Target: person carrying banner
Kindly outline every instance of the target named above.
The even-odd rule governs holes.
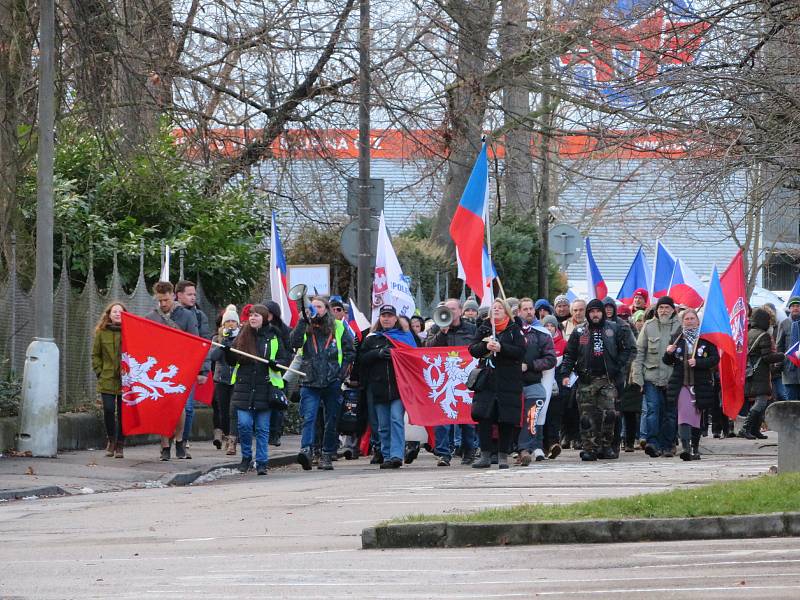
[[[569,337],[562,367],[562,384],[566,386],[571,382],[569,376],[574,370],[577,375],[577,396],[580,412],[580,424],[582,449],[580,456],[583,461],[593,461],[599,458],[612,459],[619,458],[612,448],[615,421],[617,417],[615,407],[617,396],[616,382],[629,358],[631,350],[625,342],[625,333],[614,323],[606,320],[602,300],[594,299],[587,304],[587,323],[576,328]]]
[[[637,352],[632,365],[632,381],[643,389],[644,399],[640,428],[642,438],[646,439],[645,451],[650,457],[673,456],[673,447],[676,434],[676,415],[674,405],[668,405],[666,396],[667,384],[672,370],[661,360],[670,341],[680,328],[672,298],[668,296],[662,296],[656,301],[655,316],[646,322],[638,337],[636,346]]]
[[[552,336],[544,329],[537,325],[538,311],[531,298],[521,298],[519,308],[519,315],[523,337],[526,345],[526,349],[522,365],[522,375],[524,400],[523,423],[518,439],[519,461],[522,466],[529,466],[532,460],[541,461],[545,459],[543,447],[543,427],[535,424],[537,411],[543,408],[546,398],[546,391],[542,383],[542,373],[556,366],[557,360]],[[543,318],[551,316],[547,313]]]
[[[672,368],[668,382],[666,395],[668,408],[677,406],[677,418],[679,437],[681,444],[680,458],[685,461],[700,460],[699,445],[701,434],[702,411],[712,408],[716,400],[712,372],[719,364],[719,354],[716,346],[707,340],[699,338],[700,321],[695,310],[690,308],[683,311],[680,317],[681,329],[673,335],[662,357],[664,364]]]
[[[770,402],[772,395],[771,366],[784,362],[784,354],[775,351],[775,346],[771,336],[770,313],[762,308],[755,308],[750,317],[750,325],[747,335],[747,360],[751,368],[745,380],[745,399],[751,403],[751,407],[737,436],[748,439],[765,439],[768,437],[761,433],[761,424],[767,407]]]
[[[175,285],[176,297],[181,306],[192,314],[197,322],[198,336],[211,340],[212,334],[208,319],[204,312],[197,307],[197,297],[196,286],[192,281],[182,280]],[[185,411],[185,418],[183,436],[184,443],[188,443],[190,439],[194,412],[194,402],[195,386],[190,393],[187,400]],[[210,360],[205,361],[197,379],[197,385],[205,384],[211,369]]]
[[[300,386],[300,410],[303,420],[301,435],[301,448],[297,458],[303,470],[311,470],[317,418],[321,404],[324,411],[324,429],[321,454],[318,469],[333,470],[332,455],[337,452],[338,437],[337,424],[342,398],[341,389],[342,383],[347,377],[355,356],[352,337],[341,320],[335,319],[326,300],[316,295],[311,301],[312,307],[291,333],[290,341],[291,347],[302,355],[301,370],[307,374]]]
[[[472,464],[472,468],[489,468],[492,462],[491,455],[496,452],[498,456],[498,468],[508,469],[508,454],[511,450],[515,429],[521,426],[523,380],[522,364],[526,349],[524,337],[509,305],[501,299],[495,299],[492,305],[490,316],[479,328],[469,347],[470,355],[481,360],[479,367],[487,369],[488,375],[482,387],[473,392],[472,417],[477,423],[481,452],[480,459]],[[492,438],[492,430],[496,424],[498,431],[498,440],[496,446]]]
[[[391,357],[391,350],[396,341],[414,347],[414,339],[410,332],[403,331],[399,326],[396,307],[389,305],[384,305],[379,308],[379,318],[361,344],[358,359],[360,370],[359,381],[365,389],[369,407],[376,417],[381,454],[384,460],[380,464],[380,469],[393,469],[400,468],[404,462],[405,436],[404,407],[399,394],[395,372]]]
[[[239,470],[244,473],[250,469],[253,461],[253,431],[255,430],[256,445],[255,458],[257,475],[267,475],[268,443],[271,412],[282,402],[284,382],[277,365],[288,365],[291,356],[282,339],[281,332],[275,325],[279,320],[263,304],[255,304],[250,309],[247,321],[234,341],[229,337],[222,338],[226,362],[234,367],[232,380],[233,388],[231,403],[237,411],[239,439],[242,459]],[[268,364],[232,351],[232,349],[268,360]]]
[[[268,300],[263,303],[267,308],[269,312],[269,322],[277,331],[281,342],[287,349],[291,348],[290,339],[291,331],[282,315],[282,309],[278,302]],[[269,445],[277,446],[281,446],[281,439],[284,427],[285,415],[285,410],[272,410],[270,418]]]
[[[213,377],[214,383],[214,397],[212,402],[214,427],[214,445],[220,448],[224,442],[226,455],[234,455],[237,442],[236,429],[232,428],[231,403],[233,367],[227,363],[223,349],[215,345],[210,354],[210,358],[214,365]],[[221,317],[221,325],[212,341],[219,343],[225,338],[235,339],[240,330],[240,322],[235,305],[229,305]],[[218,438],[221,443],[217,445]]]
[[[121,327],[122,313],[127,312],[125,305],[119,302],[113,302],[106,307],[96,325],[92,349],[92,367],[97,379],[96,389],[101,395],[107,440],[106,457],[124,458],[124,437],[122,427],[122,412],[121,379],[120,367],[121,363]]]
[[[777,346],[777,351],[785,354],[800,341],[800,297],[793,295],[786,304],[789,311],[789,318],[783,320],[779,326]],[[800,368],[786,357],[783,367],[783,382],[787,400],[800,400]]]
[[[156,308],[145,316],[146,319],[195,335],[199,335],[198,321],[195,315],[175,300],[175,291],[171,282],[165,281],[160,281],[153,285],[153,293],[158,304]],[[166,436],[161,436],[161,461],[169,461],[173,437],[175,441],[175,456],[179,459],[191,459],[191,455],[186,451],[185,442],[183,437],[186,411],[184,407],[172,437]],[[201,384],[206,380],[202,372],[208,373],[210,369],[210,360],[206,359],[195,381]]]
[[[457,299],[451,298],[439,305],[448,309],[452,316],[452,323],[447,327],[441,328],[434,324],[425,342],[425,346],[430,347],[457,346],[466,346],[470,344],[475,336],[476,328],[474,324],[462,320],[461,302]],[[438,458],[437,466],[444,467],[450,466],[453,450],[451,443],[455,436],[456,428],[460,428],[462,464],[468,465],[473,462],[476,448],[475,429],[473,425],[466,424],[462,425],[446,425],[434,427],[435,445],[434,453]]]

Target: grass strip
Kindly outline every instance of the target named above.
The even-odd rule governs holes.
[[[769,475],[745,480],[717,483],[690,488],[618,498],[599,499],[570,504],[548,505],[526,504],[508,508],[495,508],[467,513],[441,515],[419,514],[393,520],[386,523],[429,522],[468,522],[485,523],[640,518],[670,518],[756,514],[800,511],[800,473],[788,473],[779,475]]]

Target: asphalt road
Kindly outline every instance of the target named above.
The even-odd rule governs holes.
[[[232,475],[202,486],[144,490],[0,503],[0,598],[298,598],[483,598],[524,597],[611,598],[627,591],[630,598],[800,598],[800,539],[778,539],[606,545],[420,550],[361,551],[360,529],[387,518],[413,513],[438,513],[528,502],[563,502],[644,492],[763,474],[775,461],[775,449],[737,440],[710,441],[704,460],[688,464],[676,459],[647,459],[640,451],[619,461],[581,464],[570,451],[556,461],[502,471],[478,471],[464,467],[436,468],[430,454],[400,471],[380,471],[363,460],[337,463],[335,472],[305,472],[294,466],[272,471],[267,477]]]

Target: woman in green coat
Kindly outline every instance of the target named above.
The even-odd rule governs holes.
[[[122,431],[120,362],[121,364],[121,315],[128,310],[122,303],[114,302],[106,307],[95,329],[92,354],[92,366],[97,378],[97,389],[101,396],[103,404],[104,418],[108,441],[105,456],[123,458],[124,437]]]

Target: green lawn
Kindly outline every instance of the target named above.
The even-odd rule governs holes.
[[[528,504],[510,508],[489,509],[471,513],[439,515],[414,515],[394,520],[389,523],[416,522],[505,522],[598,519],[691,517],[753,514],[800,511],[800,472],[781,475],[763,476],[758,478],[713,484],[699,487],[620,498],[602,499],[562,505],[546,505]]]

